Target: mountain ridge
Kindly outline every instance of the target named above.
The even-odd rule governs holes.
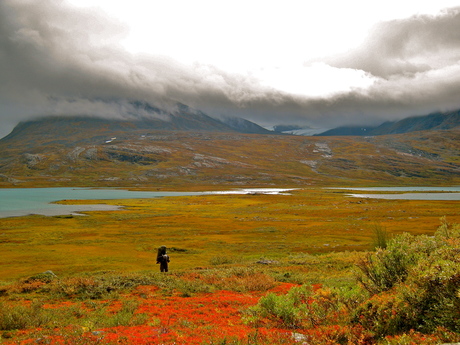
[[[126,118],[111,118],[88,115],[64,116],[44,116],[33,120],[21,121],[10,133],[0,140],[12,138],[25,129],[31,130],[34,125],[44,128],[51,132],[60,132],[60,126],[65,127],[69,124],[84,129],[100,126],[107,128],[107,132],[118,130],[138,129],[151,130],[194,131],[234,132],[256,134],[288,134],[304,136],[369,136],[408,133],[416,131],[453,129],[460,126],[460,110],[442,113],[438,112],[427,115],[413,116],[396,121],[387,121],[377,126],[345,126],[324,130],[307,127],[296,125],[275,125],[271,131],[251,121],[236,117],[226,117],[218,118],[212,117],[201,111],[180,103],[175,104],[177,110],[169,111],[158,108],[146,102],[140,101],[134,101],[129,103],[132,107],[131,111],[126,112]]]
[[[344,126],[331,129],[322,133],[314,134],[317,136],[347,136],[351,135],[362,136],[368,136],[409,133],[414,131],[437,130],[441,130],[452,129],[460,126],[460,110],[456,110],[449,112],[442,113],[440,112],[432,113],[427,115],[413,116],[402,119],[398,121],[388,121],[374,127],[366,126]]]
[[[220,120],[212,117],[201,111],[192,108],[186,105],[178,103],[176,111],[167,111],[153,106],[148,103],[139,101],[135,101],[130,103],[137,112],[127,112],[127,118],[108,118],[88,115],[64,116],[45,116],[35,119],[26,121],[22,121],[7,135],[0,140],[10,140],[25,132],[37,134],[40,132],[45,136],[50,133],[55,136],[61,136],[66,137],[79,131],[86,131],[92,129],[98,129],[101,135],[110,135],[111,132],[118,131],[143,130],[197,131],[230,132],[268,134],[272,132],[250,121],[240,118],[227,118]]]

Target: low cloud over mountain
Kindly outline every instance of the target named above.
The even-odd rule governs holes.
[[[125,117],[132,113],[131,100],[143,100],[163,108],[174,107],[179,101],[218,117],[233,116],[243,117],[263,125],[286,123],[303,123],[315,126],[332,127],[359,123],[374,125],[387,120],[396,120],[407,116],[460,108],[460,62],[460,8],[450,8],[437,15],[421,15],[377,24],[362,46],[352,48],[345,54],[308,61],[287,73],[286,78],[305,78],[312,75],[321,77],[332,86],[345,78],[357,81],[323,94],[293,92],[262,80],[259,73],[235,73],[205,63],[185,64],[167,56],[128,53],[118,42],[128,34],[128,28],[100,11],[74,8],[62,1],[54,0],[33,1],[29,0],[5,0],[0,3],[0,117],[1,124],[0,137],[6,135],[19,121],[43,115],[95,115],[105,117]],[[307,89],[314,89],[315,80],[301,80]],[[154,40],[145,44],[155,44]]]

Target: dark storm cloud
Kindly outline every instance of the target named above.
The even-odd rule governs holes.
[[[123,50],[118,44],[120,38],[127,34],[127,28],[98,12],[73,9],[60,0],[5,0],[0,3],[0,137],[7,134],[19,121],[38,116],[53,114],[65,115],[86,114],[115,117],[127,116],[133,111],[129,100],[145,100],[161,107],[172,107],[178,101],[203,110],[214,116],[226,115],[241,116],[262,124],[297,123],[331,127],[348,124],[372,124],[416,114],[422,114],[433,111],[460,108],[460,78],[459,9],[454,9],[435,17],[419,17],[379,24],[365,45],[343,56],[326,61],[332,67],[364,70],[375,83],[367,89],[355,89],[323,98],[292,95],[267,86],[251,75],[231,74],[209,65],[184,65],[166,56],[132,55]]]
[[[17,1],[7,0],[0,3],[0,111],[3,133],[20,120],[50,114],[91,114],[101,116],[125,116],[131,109],[127,100],[145,100],[166,108],[178,100],[198,106],[202,104],[217,108],[221,105],[231,106],[262,97],[253,82],[242,76],[231,76],[210,66],[184,66],[168,57],[160,56],[132,56],[116,45],[118,40],[128,29],[101,14],[68,7],[63,1],[53,0],[33,1],[21,0]]]
[[[106,98],[129,93],[125,85],[136,86],[136,76],[126,71],[127,62],[120,49],[112,47],[117,35],[123,34],[123,28],[105,18],[100,14],[71,10],[61,6],[62,1],[8,1],[1,6],[0,30],[2,85],[2,95],[7,95],[12,100],[19,100],[25,103],[30,102],[45,101],[50,97],[55,101],[60,98],[81,99]],[[132,95],[139,90],[134,89]]]

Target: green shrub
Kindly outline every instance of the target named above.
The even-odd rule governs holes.
[[[287,295],[281,295],[279,296],[273,293],[270,293],[260,299],[258,305],[254,308],[252,310],[258,318],[267,318],[282,324],[284,327],[291,328],[298,328],[302,326],[306,312],[306,304],[311,295],[311,289],[303,286],[301,287],[295,287],[290,290]]]
[[[460,332],[460,225],[449,225],[444,218],[442,223],[433,237],[423,236],[413,236],[404,234],[389,241],[387,249],[379,249],[357,264],[361,273],[359,279],[363,287],[373,295],[370,299],[360,305],[356,310],[354,320],[380,337],[387,335],[398,334],[412,329],[427,333],[433,332],[441,326],[453,332]]]
[[[270,293],[260,299],[258,304],[254,307],[250,309],[251,316],[247,318],[248,321],[257,322],[265,318],[273,321],[287,328],[314,328],[319,326],[340,324],[345,326],[349,321],[350,311],[355,309],[363,300],[366,296],[358,289],[334,288],[320,288],[313,290],[310,286],[305,285],[291,288],[287,294],[283,295],[278,295]]]
[[[397,284],[405,281],[411,268],[415,265],[421,257],[428,255],[438,246],[434,238],[426,236],[415,236],[405,233],[390,240],[389,241],[386,249],[378,248],[374,253],[370,253],[356,263],[360,271],[357,277],[362,286],[372,294],[388,291]]]
[[[409,303],[417,320],[418,330],[425,332],[432,332],[439,326],[443,326],[452,331],[460,332],[460,239],[456,246],[451,246],[452,242],[439,248],[429,256],[421,259],[413,269],[407,280],[407,285],[399,287],[397,292]]]

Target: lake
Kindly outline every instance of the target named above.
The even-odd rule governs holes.
[[[225,191],[199,192],[165,192],[131,191],[122,189],[88,188],[10,188],[0,189],[0,218],[37,214],[49,216],[66,215],[79,215],[79,212],[92,211],[107,211],[120,209],[120,206],[99,204],[95,205],[63,205],[52,203],[61,200],[97,200],[120,199],[148,198],[221,194],[249,194],[253,193],[268,194],[278,194],[294,189],[265,188],[244,189]],[[371,187],[367,188],[327,188],[357,191],[399,192],[395,194],[374,194],[370,193],[348,194],[348,196],[360,198],[400,199],[411,200],[437,200],[456,201],[460,200],[460,187]],[[418,192],[416,193],[403,193],[405,192]]]
[[[398,200],[428,200],[451,201],[460,201],[460,186],[453,186],[449,187],[374,187],[352,188],[332,188],[337,189],[359,191],[389,192],[396,192],[398,193],[386,194],[381,193],[377,194],[366,193],[364,194],[348,194],[348,196],[359,198],[389,199]],[[408,192],[417,192],[415,193],[406,193]]]
[[[74,214],[75,216],[78,212],[91,211],[107,211],[120,209],[120,206],[106,205],[102,204],[98,205],[62,205],[52,203],[61,200],[98,200],[121,199],[150,198],[178,196],[208,195],[213,194],[248,194],[252,193],[275,194],[284,192],[290,189],[263,188],[259,189],[244,189],[228,191],[210,192],[165,192],[131,191],[122,189],[84,188],[64,188],[10,188],[0,189],[0,218],[19,216],[23,216],[31,214],[36,214],[49,216]]]

